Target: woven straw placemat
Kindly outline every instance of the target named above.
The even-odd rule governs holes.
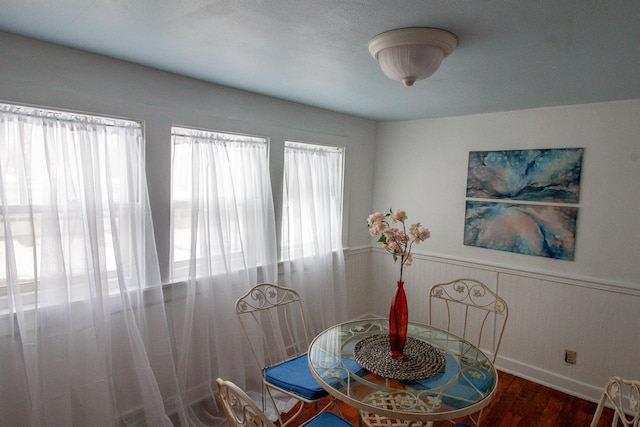
[[[444,372],[445,364],[445,358],[443,352],[428,343],[411,337],[407,337],[402,359],[391,358],[390,351],[389,338],[387,334],[376,334],[367,337],[357,342],[354,348],[354,355],[357,362],[370,372],[390,379],[403,380],[416,380],[430,378]]]

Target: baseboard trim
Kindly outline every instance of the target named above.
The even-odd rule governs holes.
[[[604,385],[597,385],[589,384],[564,376],[548,371],[511,359],[498,356],[495,364],[497,369],[542,385],[595,403],[599,401]]]

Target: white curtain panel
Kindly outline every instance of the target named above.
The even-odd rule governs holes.
[[[282,252],[286,285],[295,289],[300,293],[310,330],[314,336],[326,328],[346,319],[346,290],[344,258],[342,244],[342,216],[343,164],[342,149],[308,144],[287,142],[285,146],[284,178],[283,183]]]
[[[177,374],[181,390],[193,401],[208,395],[212,396],[215,389],[215,378],[219,376],[233,381],[244,389],[259,393],[261,389],[261,373],[252,356],[235,311],[235,300],[259,282],[277,282],[277,249],[274,211],[268,161],[268,140],[262,138],[174,127],[172,131],[173,154],[172,167],[172,284],[173,301],[171,309],[178,365]],[[190,422],[196,423],[196,414],[190,414]]]
[[[0,198],[3,226],[1,238],[0,257],[4,262],[0,267],[0,410],[3,425],[41,426],[114,426],[128,415],[151,426],[171,426],[163,401],[170,398],[178,404],[169,332],[164,306],[145,178],[143,133],[140,123],[129,121],[55,112],[0,104]]]

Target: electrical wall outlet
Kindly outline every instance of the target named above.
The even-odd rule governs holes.
[[[577,352],[572,350],[565,350],[565,362],[568,364],[576,364],[577,358]]]

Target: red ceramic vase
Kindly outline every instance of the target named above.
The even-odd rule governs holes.
[[[404,285],[404,281],[398,281],[391,305],[389,319],[389,332],[390,354],[393,358],[401,359],[404,357],[403,350],[406,342],[408,322],[408,310],[406,297],[403,285]]]

